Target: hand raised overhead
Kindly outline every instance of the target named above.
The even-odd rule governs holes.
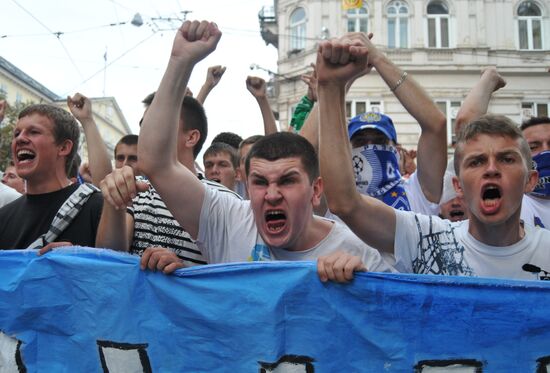
[[[317,81],[319,85],[335,83],[339,85],[343,85],[370,71],[369,58],[369,54],[373,46],[369,39],[373,34],[366,35],[361,33],[349,33],[340,38],[324,41],[320,43],[318,48],[316,68],[317,76]]]
[[[222,34],[215,23],[204,21],[185,21],[179,29],[175,37],[171,53],[171,59],[180,61],[183,63],[190,63],[194,64],[198,62],[215,50]]]

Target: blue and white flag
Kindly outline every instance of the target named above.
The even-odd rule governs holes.
[[[139,258],[106,250],[74,248],[58,250],[39,258],[34,251],[0,251],[0,371],[59,372],[433,372],[434,366],[464,372],[546,372],[550,363],[550,285],[543,281],[514,281],[436,276],[359,273],[350,284],[321,283],[312,262],[245,263],[196,267],[178,271],[172,276],[139,270]]]

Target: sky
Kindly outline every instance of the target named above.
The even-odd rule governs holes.
[[[117,101],[132,131],[137,134],[143,110],[142,99],[157,88],[165,69],[176,30],[182,23],[177,18],[183,19],[186,11],[188,20],[206,20],[216,22],[223,34],[217,50],[195,67],[189,86],[196,96],[205,79],[207,67],[218,64],[228,67],[223,77],[204,103],[209,122],[209,134],[206,144],[219,132],[230,131],[245,137],[263,132],[261,114],[256,101],[246,88],[245,81],[248,75],[259,76],[267,80],[269,76],[266,71],[249,69],[253,63],[274,72],[277,68],[277,51],[272,45],[267,46],[260,35],[258,13],[264,5],[273,5],[271,1],[255,0],[93,0],[1,0],[0,23],[0,55],[62,98],[79,92],[89,97],[113,96]],[[144,23],[140,28],[130,23],[136,13],[140,14]]]

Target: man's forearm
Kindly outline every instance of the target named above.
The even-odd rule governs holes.
[[[126,216],[127,212],[123,210],[117,210],[106,201],[104,201],[101,217],[96,237],[96,247],[103,248],[108,248],[119,251],[129,251],[129,246],[126,222]]]
[[[88,157],[90,170],[92,177],[92,183],[98,187],[102,179],[112,171],[112,165],[108,150],[100,134],[94,119],[87,119],[81,121],[84,130],[88,151]]]
[[[258,97],[257,100],[261,112],[264,125],[264,129],[265,135],[273,134],[278,132],[274,115],[269,104],[268,98],[264,96],[262,97]]]
[[[181,61],[175,61],[171,60],[163,77],[154,99],[145,116],[140,133],[138,147],[138,155],[139,169],[148,177],[153,178],[170,164],[177,163],[177,135],[180,110],[185,94],[185,90],[193,67]]]

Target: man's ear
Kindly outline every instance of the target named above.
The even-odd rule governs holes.
[[[528,172],[526,184],[524,189],[524,193],[532,192],[536,186],[537,185],[539,176],[538,171],[534,170],[529,170]]]
[[[313,207],[316,207],[320,205],[322,194],[323,196],[324,185],[323,181],[321,177],[317,177],[313,182],[312,184],[313,192],[312,199],[312,203]]]
[[[200,137],[201,137],[199,130],[195,129],[191,129],[191,130],[186,131],[186,139],[185,143],[186,147],[193,148],[194,148],[196,144],[200,141]]]
[[[453,176],[452,180],[453,186],[458,197],[463,198],[464,198],[463,188],[462,187],[459,179],[457,176]]]
[[[246,182],[246,175],[242,172],[240,167],[238,167],[235,169],[236,173],[236,180],[242,182]]]
[[[72,141],[68,139],[66,139],[59,145],[58,146],[58,155],[61,156],[68,156],[71,152],[73,148],[73,144],[74,145]]]

